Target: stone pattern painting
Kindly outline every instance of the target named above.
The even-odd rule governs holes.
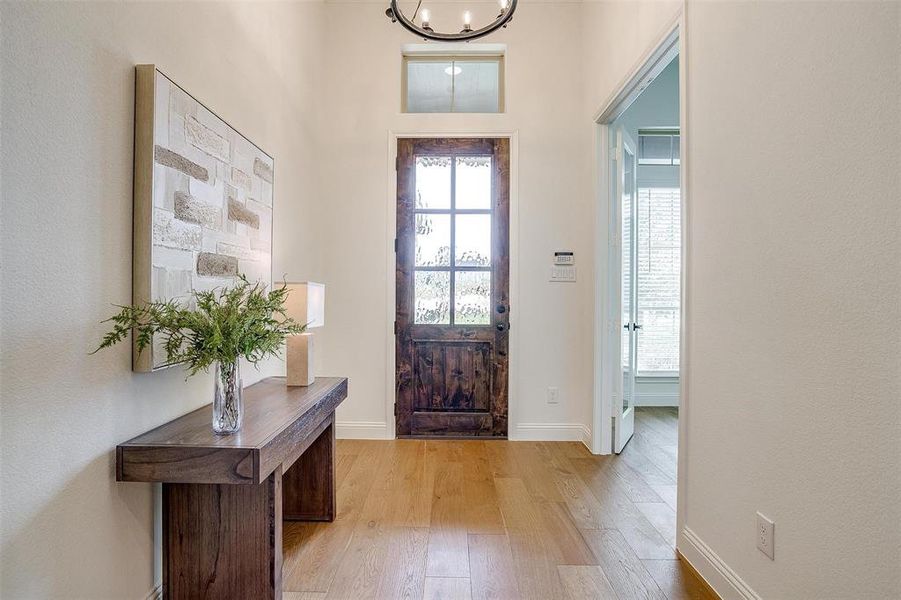
[[[207,290],[232,285],[239,273],[251,280],[271,284],[272,232],[274,160],[162,74],[155,70],[153,117],[152,240],[150,286],[152,299],[190,302],[191,290]],[[164,366],[165,353],[154,343],[152,369]]]

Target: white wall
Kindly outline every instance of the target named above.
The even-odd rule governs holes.
[[[897,597],[901,588],[901,323],[901,145],[901,4],[894,2],[691,2],[687,8],[687,127],[688,233],[686,395],[687,419],[686,526],[762,598],[809,600],[825,598],[885,599]],[[758,510],[776,521],[775,562],[755,550],[755,514]],[[703,573],[723,583],[710,564],[699,563]],[[727,598],[738,595],[724,583],[719,589]],[[699,554],[682,538],[683,551]]]
[[[417,40],[385,19],[383,3],[329,2],[327,8],[326,110],[322,118],[329,124],[323,143],[323,191],[329,210],[322,213],[322,277],[328,287],[327,325],[318,337],[324,371],[350,376],[350,396],[338,412],[339,432],[349,435],[393,435],[388,406],[393,401],[392,336],[388,325],[393,321],[393,284],[394,172],[388,132],[415,132],[488,134],[515,131],[512,203],[514,207],[512,272],[510,436],[559,435],[581,438],[590,419],[593,281],[588,147],[579,145],[580,134],[590,128],[590,116],[582,112],[580,5],[573,3],[521,3],[514,24],[490,40],[506,44],[506,114],[493,115],[400,115],[401,46]],[[563,284],[547,282],[554,250],[573,249],[580,275],[578,283]],[[431,5],[433,23],[456,22],[463,8],[459,4]],[[560,405],[546,404],[547,386],[560,387]],[[561,425],[551,432],[534,430],[529,424]],[[495,4],[477,4],[477,10],[496,11]]]
[[[114,445],[209,401],[213,383],[202,375],[185,382],[181,370],[133,375],[128,345],[88,357],[105,328],[98,322],[112,312],[111,303],[127,303],[131,296],[131,253],[133,65],[153,61],[224,118],[277,158],[275,273],[303,270],[311,252],[307,203],[315,200],[317,185],[315,168],[321,5],[179,3],[175,4],[3,3],[0,12],[2,44],[2,221],[0,241],[2,280],[0,331],[3,347],[0,375],[2,457],[2,557],[0,597],[9,598],[144,598],[154,585],[153,489],[146,484],[117,484],[114,480]],[[245,382],[260,376],[245,369]]]

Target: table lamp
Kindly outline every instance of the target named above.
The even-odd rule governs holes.
[[[286,303],[286,315],[299,324],[306,324],[307,331],[300,334],[292,335],[287,338],[286,361],[287,386],[310,386],[314,381],[314,351],[313,334],[308,330],[324,326],[324,307],[325,285],[313,282],[287,282],[287,287],[289,291]]]

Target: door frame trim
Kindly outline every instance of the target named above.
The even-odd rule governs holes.
[[[666,66],[675,55],[682,53],[683,11],[680,7],[678,15],[665,29],[657,41],[634,66],[626,78],[595,115],[596,159],[593,164],[595,170],[594,185],[596,194],[595,227],[595,295],[594,372],[591,451],[596,454],[610,454],[614,451],[611,422],[613,418],[614,380],[607,372],[612,360],[611,353],[613,333],[610,321],[610,286],[608,280],[608,269],[613,211],[611,183],[612,179],[610,144],[616,137],[611,125],[635,100],[647,86]],[[681,79],[684,68],[680,58],[680,129],[684,118],[685,97]],[[685,161],[681,159],[680,176],[683,180],[683,199],[684,187]],[[683,223],[683,278],[685,240]]]
[[[682,230],[680,347],[678,449],[677,472],[677,549],[684,545],[684,530],[686,524],[688,423],[690,416],[690,391],[688,377],[688,344],[685,332],[689,330],[689,298],[686,287],[690,264],[690,210],[689,153],[690,129],[687,88],[689,67],[686,4],[683,0],[675,16],[648,51],[635,65],[614,93],[597,112],[595,120],[596,154],[593,164],[596,201],[595,273],[596,293],[595,311],[594,386],[592,420],[592,452],[596,454],[612,454],[612,428],[603,424],[610,424],[612,417],[612,400],[604,388],[603,368],[607,359],[605,347],[607,342],[606,325],[609,311],[605,270],[608,256],[610,189],[608,185],[610,158],[609,153],[610,123],[619,103],[630,97],[628,90],[633,90],[649,77],[648,65],[660,63],[663,52],[675,45],[680,59],[679,83],[681,152],[680,169],[680,181]]]
[[[519,234],[518,170],[518,130],[494,131],[417,131],[389,130],[387,137],[386,236],[385,246],[386,258],[386,272],[393,274],[386,278],[386,300],[387,310],[386,331],[386,374],[385,439],[396,439],[396,426],[394,410],[396,395],[395,385],[396,369],[394,322],[396,315],[396,281],[394,277],[396,262],[394,243],[397,231],[397,178],[396,173],[397,139],[403,138],[509,138],[510,150],[509,213],[510,265],[509,297],[512,310],[509,317],[508,388],[508,407],[507,440],[517,440],[519,352],[518,342],[519,284],[518,262]]]

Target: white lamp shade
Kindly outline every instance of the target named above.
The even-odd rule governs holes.
[[[286,302],[286,315],[299,324],[306,324],[308,328],[324,327],[324,305],[325,288],[324,284],[312,282],[288,282],[287,287],[289,292]]]

